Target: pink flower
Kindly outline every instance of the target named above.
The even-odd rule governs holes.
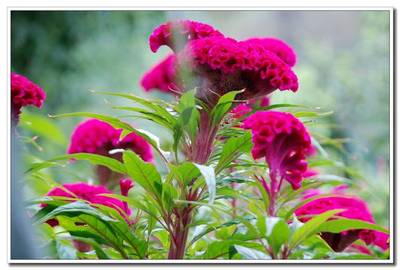
[[[21,113],[21,107],[32,105],[41,108],[46,97],[46,95],[42,88],[35,84],[25,77],[21,75],[15,73],[11,73],[11,92],[12,114],[13,120],[17,122],[19,118],[19,114]]]
[[[152,89],[157,89],[163,92],[167,92],[172,93],[181,91],[181,87],[175,82],[178,80],[175,64],[176,66],[176,57],[173,53],[157,64],[150,70],[144,74],[142,78],[140,83],[143,88],[147,91],[154,90]]]
[[[126,196],[128,196],[128,193],[131,188],[133,188],[134,184],[130,179],[121,179],[120,181],[120,185],[121,195]]]
[[[259,44],[248,41],[239,42],[229,38],[216,37],[195,40],[188,42],[184,50],[177,55],[181,66],[188,67],[192,72],[194,77],[194,81],[203,92],[200,92],[200,97],[204,100],[210,99],[210,92],[221,95],[233,90],[244,89],[246,90],[237,97],[240,99],[252,99],[267,95],[278,89],[282,90],[291,90],[296,93],[298,86],[298,80],[296,75],[286,63],[276,55]]]
[[[290,69],[295,62],[295,55],[292,49],[282,41],[270,38],[266,39],[254,39],[239,41],[225,37],[218,31],[208,25],[191,21],[168,22],[156,28],[150,38],[150,47],[154,53],[162,45],[168,45],[176,54],[176,70],[182,70],[192,76],[182,76],[181,80],[182,88],[187,89],[198,88],[197,96],[211,106],[215,105],[218,96],[222,95],[229,91],[245,89],[237,98],[242,99],[250,99],[262,97],[277,89],[297,91],[298,87],[298,80],[296,74]],[[182,42],[178,46],[172,40],[173,32],[175,40]]]
[[[252,131],[252,140],[254,145],[252,150],[252,154],[255,159],[264,158],[269,166],[271,181],[277,181],[281,182],[283,178],[290,183],[293,189],[297,189],[301,186],[301,182],[307,170],[307,164],[306,157],[312,151],[311,138],[305,126],[296,118],[290,113],[271,111],[259,111],[245,119],[243,127]]]
[[[91,185],[86,183],[81,182],[79,183],[73,183],[63,184],[62,187],[58,187],[54,188],[47,193],[47,196],[59,196],[71,198],[76,198],[80,199],[85,200],[92,204],[98,204],[113,208],[116,210],[127,220],[127,217],[131,214],[131,210],[129,208],[125,208],[123,202],[117,199],[108,197],[101,194],[113,194],[106,187],[102,186]],[[52,219],[48,221],[49,225],[54,226],[58,225],[58,221],[56,219]],[[40,206],[44,207],[47,205],[43,204]]]
[[[249,104],[254,106],[255,105],[261,106],[262,107],[266,107],[270,105],[270,98],[268,96],[264,96],[264,97],[257,99],[253,99],[248,101]]]
[[[335,215],[339,217],[351,219],[356,219],[371,223],[375,223],[375,221],[365,202],[360,198],[353,196],[348,196],[342,195],[342,189],[339,194],[333,191],[334,196],[319,198],[311,201],[298,208],[295,212],[300,221],[305,222],[312,218],[313,216],[318,215],[330,210],[337,209],[344,209],[344,211]],[[342,251],[357,239],[361,239],[367,244],[374,244],[384,250],[388,248],[388,234],[370,230],[349,230],[337,234],[324,232],[321,236],[335,251]],[[307,200],[310,196],[306,196],[302,198]],[[316,192],[312,195],[319,195],[319,192]]]
[[[182,39],[184,43],[190,40],[194,40],[203,38],[208,37],[222,37],[223,35],[218,31],[206,24],[188,20],[181,20],[179,21],[168,22],[159,26],[154,30],[149,39],[150,47],[153,52],[156,52],[161,45],[166,45],[172,48],[177,49],[177,44],[176,43]]]
[[[252,111],[252,108],[256,106],[266,107],[270,105],[270,101],[269,97],[264,97],[260,99],[254,99],[250,100],[245,103],[242,103],[233,108],[231,111],[233,118],[237,119],[241,118]]]
[[[92,153],[111,157],[121,160],[121,153],[110,153],[111,150],[116,149],[130,149],[136,153],[145,161],[151,162],[153,158],[150,145],[141,137],[133,132],[124,137],[121,141],[120,137],[123,129],[116,129],[107,123],[96,119],[90,119],[79,124],[74,131],[71,137],[71,141],[68,150],[68,154],[77,153]]]
[[[345,249],[345,251],[350,252],[357,252],[362,254],[371,255],[372,255],[372,253],[367,247],[353,243]]]
[[[241,118],[252,111],[252,107],[246,104],[239,104],[231,110],[231,112],[233,116],[233,118],[237,119]]]
[[[257,44],[258,44],[262,46],[267,50],[272,52],[280,58],[287,64],[290,66],[294,66],[296,62],[296,56],[294,51],[292,48],[282,41],[278,39],[274,38],[252,38],[245,41]]]

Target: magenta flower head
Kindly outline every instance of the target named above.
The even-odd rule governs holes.
[[[197,87],[197,96],[211,106],[215,104],[218,97],[230,91],[245,89],[238,97],[240,99],[250,99],[262,97],[278,89],[297,91],[298,87],[298,80],[296,74],[290,69],[295,62],[295,56],[293,51],[288,45],[276,39],[253,39],[242,41],[237,41],[231,38],[225,37],[218,31],[207,25],[190,21],[180,21],[164,24],[157,28],[150,37],[150,46],[153,52],[163,45],[169,46],[176,54],[176,69],[190,76],[180,76],[183,89],[190,89]]]
[[[296,56],[294,51],[292,48],[282,41],[278,39],[274,38],[252,38],[245,41],[260,45],[262,46],[267,50],[272,52],[280,58],[287,64],[292,67],[296,64]]]
[[[177,72],[176,67],[176,57],[173,53],[164,59],[143,75],[140,83],[144,90],[147,91],[157,89],[163,92],[175,93],[181,91],[181,88],[177,82],[179,80],[176,73]]]
[[[13,121],[18,122],[19,116],[21,112],[22,107],[31,105],[36,107],[41,108],[46,98],[46,95],[42,88],[35,84],[25,77],[21,75],[15,73],[11,73],[11,95],[12,115]]]
[[[269,172],[271,180],[281,182],[283,178],[290,183],[293,189],[298,189],[301,185],[304,175],[307,171],[307,165],[306,156],[312,152],[311,138],[305,126],[296,118],[290,113],[271,111],[259,111],[245,119],[243,126],[246,129],[250,129],[252,133],[252,140],[254,145],[252,150],[252,154],[255,159],[264,158],[269,166]]]
[[[87,184],[87,183],[80,182],[78,183],[73,183],[63,184],[62,187],[58,187],[54,188],[47,193],[47,196],[58,196],[72,198],[82,199],[87,201],[95,207],[96,207],[96,204],[103,205],[108,207],[113,208],[119,212],[124,219],[128,222],[128,218],[131,213],[131,209],[124,207],[123,202],[117,199],[105,196],[102,194],[113,194],[106,187]],[[47,222],[52,226],[58,225],[58,221],[56,219],[52,219]],[[46,205],[42,203],[41,207],[46,207]]]
[[[121,152],[113,153],[109,151],[117,149],[130,149],[136,153],[145,161],[152,162],[153,157],[150,145],[141,137],[133,132],[129,134],[122,139],[120,137],[123,129],[116,129],[107,123],[96,119],[89,119],[79,124],[75,129],[71,137],[70,145],[67,152],[70,154],[75,153],[92,153],[112,157],[121,160]]]
[[[176,21],[168,22],[159,26],[154,30],[149,39],[150,48],[153,52],[157,51],[159,47],[165,45],[175,50],[178,46],[181,47],[188,41],[193,40],[200,39],[208,37],[223,37],[223,34],[213,28],[209,25],[198,22],[187,20]],[[183,43],[184,44],[179,44],[179,41]]]
[[[295,212],[296,215],[300,221],[305,222],[312,218],[312,217],[333,209],[342,209],[345,211],[336,214],[336,218],[341,217],[341,218],[356,219],[371,223],[375,223],[375,221],[365,202],[360,198],[353,196],[347,196],[340,193],[336,193],[333,190],[333,195],[328,197],[318,198],[309,202],[298,208]],[[388,235],[384,233],[371,230],[351,230],[347,231],[344,231],[340,233],[322,233],[321,237],[331,246],[334,251],[342,251],[358,239],[362,240],[367,244],[372,244],[377,246],[384,250],[388,249]],[[321,194],[320,193],[314,192],[313,196]],[[308,195],[302,199],[310,198]]]
[[[133,188],[134,184],[130,179],[126,178],[127,179],[121,179],[120,181],[120,185],[121,195],[126,196],[127,196],[130,189]]]

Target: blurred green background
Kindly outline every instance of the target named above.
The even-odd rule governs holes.
[[[332,155],[357,171],[352,177],[358,185],[351,191],[366,199],[379,224],[388,226],[389,206],[389,48],[389,11],[166,11],[12,11],[11,22],[11,49],[12,71],[25,75],[44,88],[47,93],[47,99],[42,110],[31,108],[24,111],[28,120],[32,120],[38,114],[42,115],[81,111],[116,114],[111,109],[112,105],[121,104],[120,101],[92,94],[89,90],[102,90],[134,93],[138,95],[148,95],[171,99],[171,97],[158,92],[145,93],[140,89],[139,81],[142,74],[170,51],[163,47],[156,55],[150,51],[147,41],[149,34],[157,25],[171,19],[186,18],[211,24],[227,35],[237,39],[270,36],[281,38],[292,46],[297,52],[298,60],[295,70],[300,80],[300,90],[296,93],[276,91],[271,98],[273,103],[285,102],[320,107],[325,111],[334,111],[333,115],[321,122],[322,133],[333,138],[346,138],[345,153],[338,151],[329,151]],[[42,125],[48,125],[47,136],[24,124],[32,132],[22,131],[28,141],[34,134],[38,136],[34,144],[26,146],[33,157],[47,159],[66,152],[69,137],[75,125],[83,119],[73,119],[50,120],[61,129],[55,129],[42,119]],[[86,180],[87,172],[75,170],[74,175],[66,174],[59,170],[56,181]],[[164,135],[157,127],[149,126],[144,122],[134,121],[136,127],[148,129],[165,141]],[[85,165],[73,164],[79,168]]]

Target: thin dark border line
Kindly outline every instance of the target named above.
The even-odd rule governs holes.
[[[32,260],[14,260],[10,258],[10,230],[11,226],[10,211],[10,196],[7,192],[8,210],[8,214],[9,222],[7,222],[8,241],[8,264],[13,266],[26,265],[38,266],[57,265],[97,265],[101,264],[110,265],[167,265],[214,265],[218,264],[225,265],[241,265],[246,266],[250,264],[259,265],[269,265],[269,264],[281,266],[286,265],[333,265],[364,265],[368,266],[379,265],[396,265],[396,232],[395,228],[396,214],[395,208],[396,198],[395,193],[396,189],[395,176],[397,171],[395,166],[396,156],[396,93],[395,89],[397,84],[395,79],[396,63],[396,25],[396,9],[393,7],[379,7],[375,9],[367,7],[357,7],[355,10],[350,7],[333,9],[326,8],[308,8],[310,7],[296,9],[296,7],[285,8],[265,7],[267,9],[251,9],[239,10],[246,7],[239,7],[232,9],[218,9],[223,7],[216,7],[217,9],[198,9],[196,10],[213,11],[299,11],[363,11],[367,10],[376,11],[389,11],[389,18],[391,26],[391,31],[389,39],[389,47],[392,46],[392,65],[389,60],[390,67],[389,82],[392,82],[392,94],[393,114],[392,123],[390,120],[391,112],[389,107],[389,126],[392,124],[393,145],[392,166],[389,170],[392,174],[392,185],[393,191],[391,194],[393,203],[392,207],[393,215],[393,219],[389,224],[394,226],[390,232],[392,239],[391,259],[382,261],[378,260],[371,262],[356,262],[359,260],[353,260],[349,262],[337,262],[333,260],[326,260],[325,263],[319,263],[319,260],[313,260],[315,263],[305,260],[295,260],[296,262],[290,262],[286,263],[273,261],[252,262],[244,262],[237,263],[226,260],[215,260],[215,262],[190,262],[190,260],[183,260],[179,263],[166,259],[165,262],[140,261],[119,263],[119,260],[110,261],[86,262],[76,262],[76,260],[69,262],[51,262],[47,263],[41,260],[37,263]],[[7,71],[7,83],[6,90],[11,83],[9,82],[11,65],[11,22],[11,15],[12,7],[7,7],[7,12],[6,22],[8,42],[6,47],[8,64]],[[7,145],[6,147],[8,156],[7,163],[7,176],[11,182],[10,166],[11,162],[10,141],[11,137],[10,120],[10,111],[11,107],[9,102],[7,102],[7,109],[8,116],[6,120],[9,132],[7,134]],[[144,11],[147,7],[138,7],[139,9],[128,10],[126,9],[112,9],[109,11]],[[70,11],[102,11],[102,9],[71,9]],[[63,7],[57,7],[54,9],[44,9],[43,11],[69,11],[62,9]],[[34,7],[30,10],[19,9],[16,5],[16,11],[42,11]],[[163,10],[162,7],[149,7],[147,10]],[[188,7],[187,11],[195,11],[196,7]],[[7,191],[10,192],[10,182],[7,180]],[[175,11],[172,9],[178,7],[168,7],[168,11]],[[10,97],[8,90],[7,92],[8,101]],[[177,9],[181,11],[187,9]]]

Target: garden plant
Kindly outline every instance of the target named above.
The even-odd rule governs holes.
[[[103,114],[100,107],[97,112],[68,112],[58,115],[49,115],[51,121],[60,124],[67,118],[78,117],[84,120],[74,129],[64,155],[41,160],[31,157],[23,182],[40,181],[46,183],[46,189],[34,198],[24,202],[32,223],[40,235],[41,245],[49,250],[47,259],[157,260],[164,259],[207,260],[230,260],[389,259],[389,230],[376,222],[366,202],[347,188],[353,179],[340,176],[345,168],[327,154],[320,136],[315,129],[330,113],[316,106],[312,108],[298,104],[273,104],[269,98],[271,94],[278,95],[280,91],[301,92],[301,79],[295,74],[296,53],[288,44],[276,38],[264,37],[236,40],[206,24],[189,20],[169,21],[159,26],[150,34],[149,43],[151,51],[156,52],[162,46],[170,47],[171,53],[150,70],[142,74],[141,86],[146,92],[156,90],[170,94],[173,101],[145,98],[126,92],[104,91],[98,88],[91,91],[92,98],[106,98],[114,103],[123,100],[131,105],[114,106],[115,111],[124,115],[119,117]],[[46,98],[45,90],[22,75],[11,73],[12,130],[20,142],[35,144],[20,135],[23,106],[41,106]],[[54,172],[78,163],[90,163],[94,177],[68,183],[58,183]],[[158,137],[134,123],[133,119],[146,120],[160,126],[170,137],[171,141],[161,141]],[[326,137],[332,145],[340,146],[341,141]],[[323,174],[325,168],[337,173]]]

